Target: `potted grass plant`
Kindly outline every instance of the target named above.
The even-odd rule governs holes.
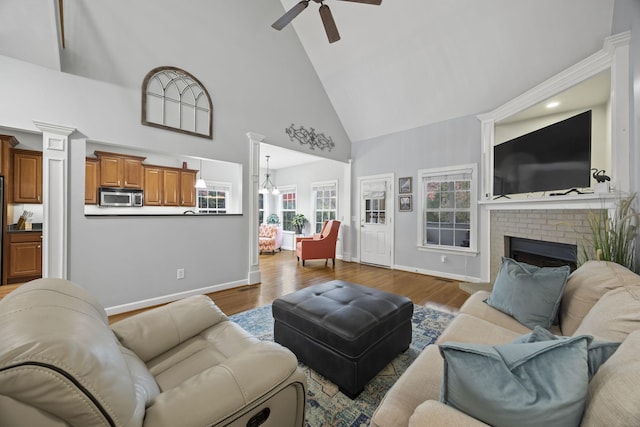
[[[581,259],[582,263],[590,259],[594,259],[615,262],[637,273],[635,250],[639,212],[633,207],[637,194],[635,193],[630,196],[619,200],[613,213],[610,216],[608,210],[604,209],[590,212],[588,216],[588,221],[591,232],[591,243],[583,242],[581,249]]]

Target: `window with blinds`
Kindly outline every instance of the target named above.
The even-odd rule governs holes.
[[[465,250],[476,250],[476,235],[476,165],[466,165],[451,168],[422,170],[418,173],[421,190],[421,205],[422,219],[419,232],[421,239],[420,245],[426,247],[447,248]]]

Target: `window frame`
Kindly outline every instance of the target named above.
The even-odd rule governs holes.
[[[228,182],[214,181],[205,180],[206,185],[206,189],[196,189],[196,209],[198,213],[207,214],[226,214],[229,209],[229,205],[231,198],[231,193],[232,183]],[[200,191],[205,191],[209,192],[210,191],[224,191],[225,209],[215,208],[200,208]]]
[[[289,186],[279,187],[280,193],[278,196],[278,214],[280,218],[283,231],[295,232],[295,227],[291,227],[291,229],[286,229],[285,212],[293,212],[293,216],[297,213],[298,205],[298,197],[297,186]],[[283,209],[284,195],[287,194],[291,194],[292,192],[295,196],[295,209]]]
[[[311,183],[311,195],[312,199],[311,204],[313,210],[312,217],[309,221],[311,225],[311,233],[320,233],[325,220],[324,218],[319,224],[316,220],[318,211],[327,212],[334,212],[333,218],[328,219],[337,219],[338,217],[339,196],[338,187],[338,180],[331,180],[329,181],[315,182]],[[316,189],[320,187],[327,187],[333,185],[335,193],[335,209],[317,209],[317,202]]]
[[[477,197],[478,183],[477,164],[464,164],[447,167],[424,169],[418,170],[419,206],[417,218],[418,228],[417,239],[418,237],[417,245],[419,250],[430,251],[460,253],[477,254],[478,240],[478,210]],[[426,184],[429,177],[435,177],[445,175],[463,174],[461,173],[471,173],[470,183],[469,220],[469,238],[470,242],[469,247],[435,244],[430,244],[426,243],[426,234],[427,202],[426,197],[427,193]],[[455,216],[456,209],[454,207],[453,211]]]

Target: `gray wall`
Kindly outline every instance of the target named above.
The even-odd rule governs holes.
[[[353,144],[352,149],[353,158],[352,173],[352,215],[357,216],[358,177],[388,173],[395,173],[395,188],[399,177],[413,176],[413,200],[414,206],[412,212],[397,212],[397,190],[394,195],[396,207],[395,218],[395,255],[394,264],[401,268],[417,269],[428,272],[437,272],[454,277],[463,276],[473,278],[480,278],[480,256],[453,255],[447,252],[447,263],[441,263],[441,253],[420,251],[415,247],[419,213],[417,207],[418,192],[417,171],[423,169],[474,163],[478,164],[478,176],[481,176],[480,131],[480,123],[474,115],[446,121]],[[356,249],[358,242],[355,228],[351,237]],[[482,247],[482,243],[478,241],[478,248]]]
[[[246,283],[249,261],[249,233],[254,230],[247,214],[249,192],[249,144],[245,134],[250,131],[264,134],[270,143],[295,149],[283,130],[293,122],[320,129],[333,138],[337,148],[321,155],[343,161],[350,157],[350,143],[299,42],[293,31],[274,32],[268,25],[247,28],[236,23],[225,26],[225,38],[207,47],[207,57],[216,59],[207,73],[199,66],[172,64],[186,69],[198,77],[211,93],[214,108],[213,141],[140,125],[140,90],[55,71],[0,55],[0,91],[9,102],[0,103],[0,128],[37,131],[33,120],[75,127],[80,131],[71,137],[138,149],[236,162],[243,165],[243,216],[225,217],[85,217],[83,212],[85,143],[72,142],[70,149],[69,180],[69,278],[87,287],[103,305],[110,307],[211,286]],[[267,8],[274,14],[282,14],[280,2],[225,2],[211,2],[219,6],[218,15],[241,14],[248,23],[262,22]],[[171,56],[170,48],[166,58],[145,58],[147,68],[167,64]],[[185,280],[176,280],[176,268],[185,268]],[[113,28],[114,32],[127,33],[127,28]],[[111,59],[127,61],[125,57]]]

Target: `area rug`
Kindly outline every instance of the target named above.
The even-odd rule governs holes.
[[[412,321],[412,341],[409,349],[397,357],[366,385],[364,391],[354,400],[347,398],[335,385],[301,363],[300,365],[307,375],[307,397],[305,419],[305,427],[361,427],[368,426],[372,415],[387,391],[427,345],[434,342],[453,318],[452,314],[421,306],[415,305]],[[231,320],[262,340],[273,340],[273,322],[271,305],[268,305],[230,316]]]

